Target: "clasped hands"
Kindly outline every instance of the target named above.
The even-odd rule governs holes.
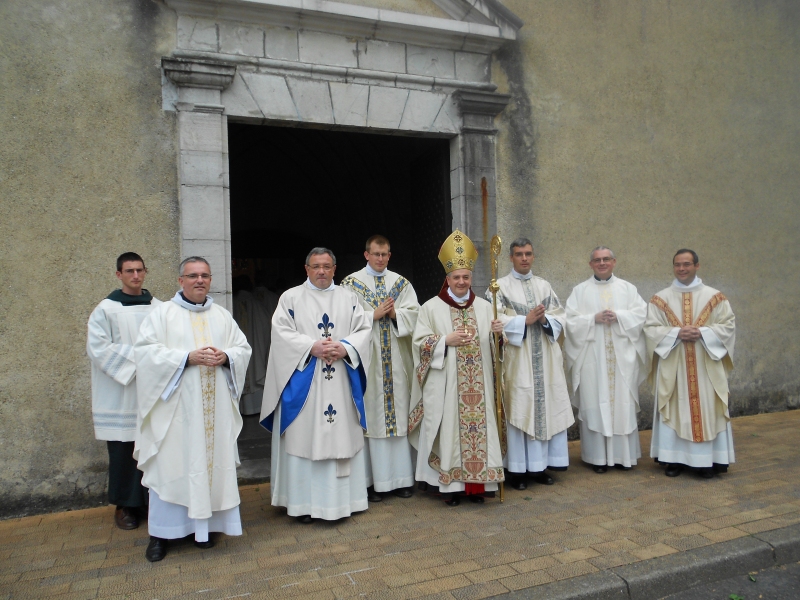
[[[375,310],[373,313],[373,320],[378,320],[388,315],[392,319],[396,319],[396,313],[394,305],[394,299],[390,297],[384,300]]]
[[[526,316],[525,321],[526,326],[529,326],[538,321],[540,324],[545,325],[546,324],[545,311],[545,306],[541,304],[530,310]]]
[[[225,352],[212,346],[206,346],[190,352],[188,356],[188,365],[199,365],[211,367],[222,366],[229,360]]]
[[[610,325],[617,321],[616,313],[613,310],[607,309],[599,312],[595,315],[595,322],[599,324],[606,324]]]
[[[694,342],[698,341],[702,336],[700,329],[696,327],[692,326],[683,326],[679,331],[677,337],[683,341]]]
[[[445,337],[445,344],[448,346],[463,346],[471,344],[474,340],[475,333],[464,327],[459,327]],[[491,322],[491,331],[494,333],[502,333],[503,329],[503,325],[501,321],[496,319]]]
[[[337,360],[345,358],[347,355],[347,351],[341,342],[332,340],[331,338],[324,338],[326,339],[314,342],[310,351],[311,355],[324,360],[326,364],[330,365]]]

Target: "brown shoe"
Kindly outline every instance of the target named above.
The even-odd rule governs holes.
[[[139,523],[134,509],[126,507],[118,507],[115,512],[115,523],[117,527],[123,530],[132,530],[138,528]]]

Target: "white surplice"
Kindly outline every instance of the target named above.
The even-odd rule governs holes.
[[[618,464],[627,467],[635,465],[641,454],[638,438],[637,415],[639,409],[638,390],[646,375],[645,365],[647,361],[645,337],[642,333],[648,307],[633,285],[612,275],[608,280],[599,280],[594,276],[575,287],[566,303],[565,349],[568,371],[571,377],[575,407],[579,410],[582,459],[589,464],[611,466]],[[614,310],[617,320],[611,324],[596,324],[595,315],[604,310]]]
[[[495,410],[491,323],[493,316],[491,304],[477,297],[469,308],[454,308],[436,296],[422,306],[413,337],[413,357],[417,368],[412,384],[412,407],[409,419],[409,435],[411,443],[417,450],[416,479],[437,487],[441,493],[464,492],[467,483],[483,485],[486,491],[494,491],[505,478]],[[458,327],[473,329],[476,342],[467,346],[447,347],[444,338]]]
[[[265,303],[258,299],[255,294],[245,290],[240,290],[233,295],[233,315],[239,327],[245,335],[252,349],[252,355],[248,367],[240,400],[240,412],[244,415],[260,414],[271,336],[271,321],[272,313],[269,313]]]
[[[644,330],[647,337],[647,347],[653,361],[650,373],[655,398],[651,456],[664,463],[676,463],[700,468],[732,464],[735,460],[728,402],[729,391],[727,377],[733,366],[732,360],[735,341],[735,318],[729,303],[721,292],[703,284],[699,277],[685,286],[676,280],[670,287],[657,293],[650,301]],[[684,342],[677,337],[680,327],[686,325],[699,327],[702,337],[696,342]]]
[[[194,531],[197,541],[206,541],[208,530],[213,531],[213,513],[234,509],[238,518],[239,497],[236,470],[239,461],[236,441],[243,425],[238,408],[238,398],[243,385],[251,350],[243,334],[228,311],[216,305],[209,296],[203,305],[192,305],[178,295],[152,311],[142,324],[135,348],[138,384],[139,424],[134,455],[143,474],[143,484],[158,495],[154,523],[170,522],[170,517],[158,514],[159,506],[165,503],[186,507],[184,523],[174,523],[174,531]],[[221,367],[188,366],[188,352],[209,345],[222,350],[228,355],[229,366]],[[156,528],[150,534],[159,537],[168,530]],[[174,519],[183,512],[175,508],[170,513]],[[230,521],[230,512],[224,520]]]
[[[377,273],[368,266],[346,277],[341,284],[355,292],[364,311],[367,321],[372,323],[370,370],[364,399],[367,421],[368,460],[365,460],[367,481],[377,492],[385,492],[414,485],[414,473],[407,431],[413,362],[411,352],[411,338],[419,312],[419,306],[414,289],[407,279],[387,269]],[[396,318],[392,320],[388,315],[378,320],[373,319],[374,310],[389,297],[394,298]]]
[[[98,440],[131,442],[135,440],[137,419],[136,372],[134,354],[134,347],[142,320],[162,302],[153,298],[150,304],[125,306],[119,302],[108,299],[101,301],[91,314],[88,322],[87,353],[91,361],[92,383],[92,412],[95,436]]]
[[[272,505],[285,506],[290,516],[309,515],[314,518],[338,519],[367,508],[367,498],[363,448],[366,423],[361,395],[369,366],[369,348],[371,328],[354,292],[333,284],[326,290],[320,290],[307,282],[284,293],[273,316],[272,340],[260,420],[263,425],[273,431],[271,485]],[[326,337],[342,342],[348,356],[328,365],[310,354],[313,343]]]
[[[565,313],[557,296],[548,282],[529,273],[522,275],[512,269],[510,274],[497,280],[501,290],[497,293],[498,317],[503,323],[505,333],[509,343],[504,349],[503,376],[504,406],[508,429],[508,448],[506,460],[509,471],[518,473],[543,471],[547,466],[562,468],[568,467],[567,434],[559,435],[575,422],[565,379],[561,348],[558,341],[564,327]],[[548,334],[539,321],[527,326],[525,322],[526,314],[540,304],[545,306],[545,318],[552,334]],[[486,297],[491,299],[491,292],[487,290]]]

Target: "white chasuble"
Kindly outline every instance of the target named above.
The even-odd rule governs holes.
[[[418,450],[417,479],[439,487],[441,492],[463,491],[465,484],[484,484],[487,490],[496,489],[497,483],[505,479],[495,410],[491,323],[493,316],[491,304],[477,297],[469,308],[454,308],[436,296],[422,306],[413,337],[414,360],[417,366],[412,386],[412,408],[409,420],[409,429],[412,443]],[[445,347],[445,336],[461,327],[474,332],[474,342],[466,346]]]
[[[363,448],[363,429],[366,425],[363,404],[363,390],[369,363],[369,347],[371,328],[353,292],[338,285],[329,291],[312,289],[303,284],[283,293],[273,317],[273,334],[260,422],[268,428],[272,428],[271,416],[278,404],[282,403],[279,433],[284,439],[285,449],[289,454],[312,460],[344,459],[351,458]],[[328,365],[310,354],[313,343],[326,338],[342,342],[349,355]]]
[[[729,303],[720,291],[704,285],[699,278],[689,286],[682,286],[677,282],[654,296],[650,301],[644,330],[647,337],[647,346],[653,360],[650,375],[660,422],[672,429],[680,439],[696,443],[710,442],[729,428],[728,389],[727,375],[731,369],[735,338],[735,318]],[[702,338],[695,342],[684,342],[677,337],[679,329],[687,324],[700,328]]]
[[[566,304],[565,352],[574,394],[574,403],[579,411],[579,417],[590,430],[606,437],[630,434],[637,431],[637,414],[639,410],[638,390],[646,375],[645,367],[647,360],[645,337],[643,331],[648,306],[637,292],[635,286],[612,275],[609,280],[601,281],[593,277],[575,287]],[[594,315],[604,310],[614,310],[617,320],[611,324],[597,324]]]
[[[187,507],[189,519],[210,519],[213,513],[238,506],[239,498],[236,470],[239,461],[236,441],[243,425],[238,408],[238,398],[243,386],[251,351],[245,337],[228,311],[214,304],[208,297],[204,306],[180,304],[174,299],[156,308],[142,324],[135,348],[138,381],[139,423],[134,455],[143,474],[143,485],[156,492],[161,501]],[[188,366],[188,352],[209,345],[224,351],[228,358],[228,367]]]
[[[154,297],[150,304],[124,306],[121,302],[105,299],[94,309],[88,321],[87,354],[91,361],[92,383],[92,413],[96,440],[131,442],[135,440],[137,419],[137,397],[134,347],[141,323],[154,308],[162,303]]]
[[[411,336],[417,321],[419,306],[413,287],[405,278],[389,270],[384,271],[384,276],[372,276],[364,268],[344,279],[341,285],[355,291],[368,322],[372,324],[372,331],[370,351],[370,366],[364,398],[367,420],[367,438],[384,438],[407,435],[411,380],[413,369],[411,350]],[[394,321],[387,315],[376,321],[372,318],[376,308],[389,297],[394,298],[396,317]]]
[[[338,519],[367,508],[364,457],[362,451],[366,424],[363,397],[369,363],[370,326],[354,292],[340,286],[324,290],[309,287],[308,282],[284,292],[273,316],[272,339],[260,423],[273,432],[271,484],[272,505],[286,506],[288,514],[294,516],[309,515],[315,518]],[[328,364],[310,354],[313,343],[326,338],[341,341],[348,353],[347,357]]]
[[[508,423],[538,441],[549,440],[572,425],[574,418],[567,388],[561,348],[558,342],[565,320],[565,312],[549,283],[539,277],[519,278],[510,274],[498,280],[501,289],[497,292],[498,318],[502,321],[509,345],[504,345],[503,379],[505,416]],[[525,326],[525,316],[540,303],[545,306],[545,316],[554,335],[548,335],[539,322]]]

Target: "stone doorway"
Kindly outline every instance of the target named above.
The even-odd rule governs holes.
[[[440,244],[452,229],[449,171],[449,139],[416,137],[228,123],[232,275],[251,274],[258,270],[266,271],[271,288],[280,292],[305,280],[303,265],[306,254],[314,245],[332,248],[338,261],[336,282],[364,265],[364,241],[371,235],[380,233],[391,239],[393,256],[389,267],[405,275],[414,285],[422,303],[438,292],[444,274],[436,258]]]
[[[309,128],[270,126],[228,122],[228,139],[230,183],[231,269],[234,293],[243,275],[253,284],[264,276],[268,287],[279,294],[306,279],[303,267],[306,254],[313,246],[329,246],[337,256],[337,281],[364,266],[364,241],[377,232],[391,239],[393,256],[389,267],[410,279],[422,303],[437,293],[443,281],[443,271],[436,257],[441,243],[452,229],[450,181],[450,140],[440,137],[416,137],[335,131]],[[265,481],[269,476],[271,436],[258,424],[258,415],[245,416],[243,430],[238,440],[241,463],[239,476],[241,483]]]

